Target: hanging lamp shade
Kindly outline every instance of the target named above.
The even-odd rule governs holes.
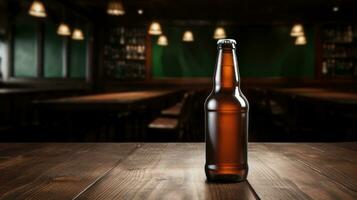
[[[47,16],[46,11],[44,4],[40,1],[38,0],[34,0],[32,3],[28,12],[29,14],[30,15],[35,17],[44,18]]]
[[[75,28],[73,31],[72,35],[72,39],[75,40],[84,40],[84,35],[81,29]]]
[[[158,39],[157,44],[161,46],[167,46],[168,44],[168,40],[166,36],[164,35],[160,35]]]
[[[214,34],[213,38],[216,39],[222,39],[226,38],[226,33],[224,28],[222,27],[217,27],[214,32]]]
[[[71,34],[70,28],[66,23],[62,23],[58,26],[57,33],[58,35],[65,36],[70,36]]]
[[[161,25],[160,26],[159,22],[153,21],[150,25],[148,33],[151,35],[160,35],[162,34]]]
[[[296,37],[295,44],[296,45],[305,45],[307,43],[306,38],[303,34],[302,36],[300,36]]]
[[[188,30],[184,32],[182,40],[185,42],[193,42],[194,41],[194,37],[192,32]]]
[[[119,0],[112,0],[108,2],[107,13],[110,15],[118,16],[126,14],[125,13],[125,12],[122,2]]]
[[[304,35],[304,31],[303,26],[302,24],[296,24],[292,27],[290,35],[294,37],[296,37]]]
[[[144,10],[142,9],[138,9],[137,12],[140,16],[141,15],[144,13]]]

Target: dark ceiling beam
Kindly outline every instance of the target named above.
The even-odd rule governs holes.
[[[315,23],[334,20],[339,21],[352,21],[357,19],[357,14],[354,10],[357,6],[357,1],[349,0],[338,1],[330,0],[294,0],[290,1],[282,0],[265,1],[257,0],[162,0],[123,0],[124,7],[127,11],[124,16],[108,18],[106,14],[106,10],[107,0],[77,0],[73,1],[67,0],[56,0],[63,2],[67,5],[83,12],[89,18],[93,18],[99,21],[109,19],[113,21],[133,21],[137,20],[150,21],[154,19],[163,20],[200,20],[219,21],[223,20],[230,21],[237,21],[237,23],[245,23],[264,24],[269,23],[273,24],[282,23],[290,23],[298,21],[305,23]],[[144,9],[144,15],[139,17],[135,11],[139,8]],[[340,11],[336,13],[331,12],[334,5],[340,6]]]
[[[74,1],[62,0],[51,0],[49,1],[54,1],[58,3],[63,5],[66,9],[68,9],[73,12],[75,13],[82,18],[89,21],[93,20],[94,16],[92,12],[87,10],[81,6],[76,5],[78,4],[72,3]]]

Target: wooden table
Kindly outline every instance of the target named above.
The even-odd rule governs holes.
[[[281,93],[292,94],[309,93],[314,93],[325,92],[329,90],[322,88],[305,87],[298,87],[296,88],[275,88],[271,89],[272,91]]]
[[[0,199],[126,199],[269,199],[273,200],[282,199],[357,199],[357,143],[316,143],[312,144],[276,143],[249,143],[249,163],[250,169],[247,182],[227,184],[217,183],[207,183],[203,169],[204,163],[204,143],[158,143],[154,144],[112,143],[72,144],[68,143],[56,144],[47,143],[38,144],[0,144]]]
[[[276,88],[271,90],[274,92],[296,96],[296,97],[303,98],[311,100],[314,100],[327,102],[341,104],[357,104],[357,93],[351,92],[337,91],[333,90],[329,90],[321,88]]]
[[[56,99],[38,101],[34,102],[36,104],[42,107],[62,110],[66,109],[75,110],[86,110],[125,109],[129,109],[144,102],[149,103],[153,101],[157,102],[172,94],[177,93],[177,90],[149,90],[147,91],[139,91],[119,92],[99,94],[71,97]]]
[[[325,91],[327,92],[311,93],[302,93],[298,95],[305,98],[320,100],[321,101],[325,101],[342,104],[357,104],[357,93],[346,92],[330,91]]]

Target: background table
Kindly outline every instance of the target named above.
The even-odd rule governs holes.
[[[276,88],[270,90],[277,93],[279,93],[288,95],[292,95],[297,97],[304,98],[321,102],[326,101],[326,102],[342,104],[357,104],[357,93],[355,92],[351,92],[339,91],[331,90],[320,88]]]
[[[0,199],[134,199],[279,199],[357,199],[357,143],[330,143],[299,144],[287,143],[283,144],[253,143],[249,144],[249,161],[250,169],[247,182],[229,184],[215,183],[207,183],[203,169],[204,163],[204,143],[172,143],[142,144],[124,143],[112,144],[108,143],[84,144],[79,143],[73,144],[66,143],[58,144],[46,143],[40,144],[0,144]]]
[[[140,106],[144,103],[149,104],[159,103],[173,95],[174,97],[178,94],[178,90],[149,90],[145,91],[137,91],[119,92],[115,92],[100,94],[88,95],[55,99],[36,101],[33,103],[42,108],[61,110],[99,110],[103,110],[110,109],[108,110],[118,109],[122,111],[125,110],[129,110],[135,108],[136,106]]]

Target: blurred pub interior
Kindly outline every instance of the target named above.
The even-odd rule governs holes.
[[[290,1],[276,0],[271,1],[253,0],[198,0],[194,1],[152,0],[0,0],[0,142],[127,142],[139,141],[150,142],[204,142],[204,125],[203,104],[211,89],[216,57],[216,41],[220,38],[235,38],[239,44],[237,51],[242,89],[250,104],[250,130],[249,141],[262,142],[320,142],[355,141],[357,137],[357,19],[357,2],[352,0],[294,0]]]

